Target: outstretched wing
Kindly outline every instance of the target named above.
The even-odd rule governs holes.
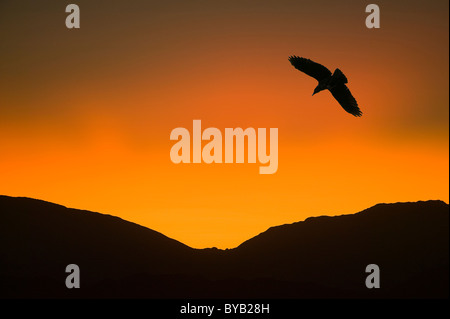
[[[290,63],[297,69],[314,78],[319,82],[323,79],[331,76],[332,75],[331,71],[324,66],[309,59],[304,58],[296,56],[290,56],[289,59]]]
[[[352,96],[351,92],[345,84],[341,84],[335,86],[330,89],[329,89],[333,96],[339,103],[344,109],[344,110],[353,115],[359,117],[363,114],[362,113],[358,106],[356,99]]]

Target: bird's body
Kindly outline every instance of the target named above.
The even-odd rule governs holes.
[[[319,82],[312,95],[324,90],[329,90],[333,96],[346,111],[351,114],[358,117],[362,115],[362,113],[355,99],[345,84],[349,82],[341,70],[337,69],[333,73],[324,66],[312,61],[312,60],[295,56],[290,56],[289,60],[293,66],[297,69],[314,78]]]

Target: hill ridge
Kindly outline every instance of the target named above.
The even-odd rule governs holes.
[[[184,245],[193,249],[215,249],[223,251],[237,248],[244,243],[272,229],[285,226],[294,225],[301,223],[314,221],[318,219],[358,215],[359,214],[369,212],[375,208],[393,205],[426,204],[436,204],[449,206],[449,204],[442,200],[434,200],[436,199],[428,200],[411,201],[401,202],[403,201],[388,203],[378,203],[370,207],[354,213],[347,213],[335,215],[328,215],[326,214],[308,217],[303,220],[271,226],[258,234],[246,240],[237,246],[232,248],[222,249],[213,246],[202,248],[195,248],[188,245],[166,235],[158,231],[148,227],[111,214],[98,212],[87,209],[82,209],[74,208],[44,200],[21,196],[16,196],[0,195],[0,204],[2,199],[12,199],[29,201],[31,203],[38,203],[42,205],[48,205],[74,211],[96,214],[117,219],[121,221],[135,225],[162,235],[168,238],[176,241]]]
[[[0,297],[13,298],[406,298],[448,298],[449,205],[442,201],[424,201],[376,205],[355,214],[311,217],[296,223],[274,226],[234,248],[225,250],[213,248],[195,249],[149,228],[110,215],[75,209],[39,200],[0,196],[0,244],[2,248],[0,275]],[[364,286],[365,268],[369,263],[377,263],[381,268],[383,289],[369,290]],[[73,262],[81,267],[83,289],[69,290],[65,287],[65,267]]]

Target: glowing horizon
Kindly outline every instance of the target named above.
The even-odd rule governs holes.
[[[0,11],[0,194],[35,198],[74,208],[114,215],[157,231],[194,248],[232,248],[273,226],[300,221],[310,216],[352,214],[380,203],[438,199],[449,203],[448,67],[448,1],[410,1],[408,6],[379,0],[382,16],[380,30],[365,29],[365,3],[317,1],[262,1],[256,6],[249,2],[230,1],[226,3],[178,2],[174,5],[142,1],[131,2],[111,1],[108,7],[80,0],[82,20],[80,30],[64,29],[64,4],[5,1],[8,11]],[[170,159],[170,132],[177,127],[192,128],[192,121],[199,119],[204,127],[278,128],[278,171],[272,175],[258,175],[259,164],[173,164]],[[332,69],[340,68],[349,80],[349,87],[363,110],[363,118],[355,118],[344,111],[327,91],[311,96],[317,82],[289,65],[288,57],[294,54],[312,59]],[[318,16],[326,22],[316,25]]]

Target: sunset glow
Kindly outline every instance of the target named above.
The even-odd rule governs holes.
[[[213,247],[232,248],[272,226],[299,221],[311,216],[355,213],[378,203],[438,199],[449,202],[449,122],[448,1],[409,1],[407,7],[387,1],[378,1],[382,14],[382,26],[378,31],[365,28],[365,2],[286,1],[202,1],[186,2],[110,1],[109,8],[87,1],[78,1],[82,11],[82,28],[68,31],[64,26],[64,5],[53,1],[8,3],[8,15],[0,8],[0,194],[37,198],[70,207],[114,215],[155,230],[195,248]],[[193,120],[202,120],[202,127],[231,128],[278,128],[278,171],[272,175],[259,174],[259,164],[174,164],[170,159],[170,132],[177,127],[192,129]],[[349,86],[364,115],[358,119],[345,112],[327,91],[312,96],[316,81],[294,69],[287,59],[292,54],[307,57],[333,69],[340,68],[349,80]]]

